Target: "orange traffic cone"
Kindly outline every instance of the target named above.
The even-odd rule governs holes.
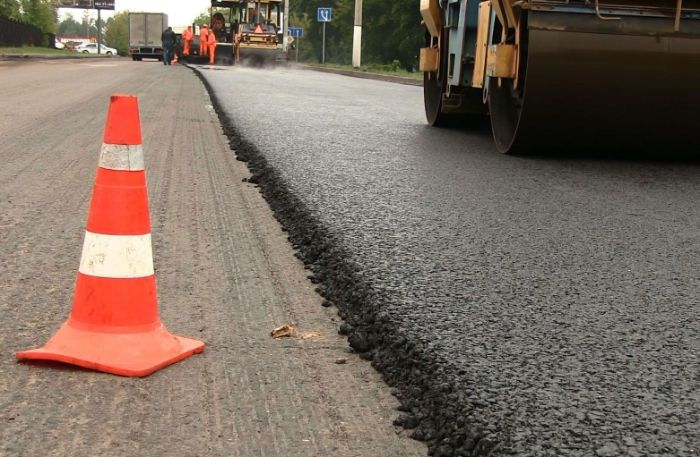
[[[18,359],[34,359],[53,360],[124,376],[146,376],[168,365],[205,350],[203,342],[170,334],[159,319],[153,263],[147,191],[137,97],[125,95],[112,95],[108,113],[102,150],[90,208],[71,314],[55,335],[41,348],[16,353]]]

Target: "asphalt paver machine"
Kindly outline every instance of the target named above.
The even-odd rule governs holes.
[[[282,0],[260,0],[250,1],[228,0],[219,1],[211,0],[211,30],[216,34],[217,40],[215,59],[216,63],[229,65],[241,63],[258,66],[273,64],[283,55],[282,48],[282,23],[283,15]]]
[[[428,123],[437,126],[469,122],[476,116],[489,116],[497,148],[504,153],[533,152],[546,149],[588,148],[597,150],[612,149],[627,153],[640,149],[697,148],[700,143],[696,130],[700,122],[700,0],[420,0],[420,9],[426,31],[425,45],[420,54],[420,67],[424,74],[424,104]]]

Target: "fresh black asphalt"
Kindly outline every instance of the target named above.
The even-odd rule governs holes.
[[[431,456],[505,455],[532,456],[699,456],[700,448],[700,162],[663,160],[669,151],[660,151],[656,160],[636,160],[632,150],[622,157],[579,156],[512,157],[497,154],[486,125],[464,130],[433,129],[424,124],[421,88],[305,71],[226,68],[216,72],[199,69],[212,94],[227,134],[240,159],[248,162],[253,175],[327,299],[339,307],[351,345],[380,370],[401,401],[402,413],[396,423],[414,429],[414,436],[429,443]]]

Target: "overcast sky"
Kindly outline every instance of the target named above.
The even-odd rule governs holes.
[[[210,0],[115,0],[115,4],[116,12],[128,10],[134,12],[162,12],[168,14],[168,21],[171,26],[183,26],[191,23],[193,19],[201,13],[208,10],[211,3]],[[66,9],[62,8],[59,13],[62,18],[71,13],[77,20],[81,19],[85,10],[73,9]],[[112,11],[102,11],[102,18],[105,19],[113,15]],[[97,16],[96,10],[89,10],[93,18]]]

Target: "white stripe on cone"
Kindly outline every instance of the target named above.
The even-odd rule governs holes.
[[[98,234],[86,231],[79,269],[80,273],[92,276],[114,278],[136,278],[154,275],[151,235],[112,235]]]
[[[145,169],[144,161],[144,157],[142,145],[118,145],[103,143],[100,156],[99,167],[113,170],[132,171],[141,171]]]

